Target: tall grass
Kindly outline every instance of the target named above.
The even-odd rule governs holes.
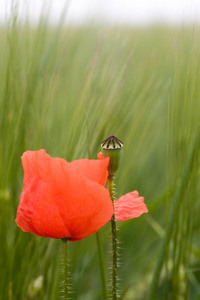
[[[60,241],[38,237],[21,231],[15,224],[15,218],[23,181],[23,174],[20,157],[25,150],[36,150],[44,147],[49,154],[70,160],[88,157],[88,140],[90,156],[95,159],[101,143],[109,134],[114,134],[124,142],[124,155],[122,165],[116,175],[116,187],[118,196],[135,189],[144,195],[150,214],[119,224],[118,238],[121,242],[121,266],[120,270],[121,290],[125,291],[123,299],[130,300],[135,299],[199,299],[200,295],[199,206],[199,147],[200,77],[199,28],[150,28],[138,29],[97,27],[67,28],[60,26],[53,28],[43,19],[36,27],[20,24],[14,11],[12,20],[0,29],[0,275],[0,299],[44,299],[53,300],[59,298]],[[74,299],[100,299],[100,279],[98,271],[98,259],[95,236],[90,236],[84,240],[69,244],[73,281]],[[30,285],[41,274],[44,278],[42,288],[34,298],[30,291]],[[106,259],[109,263],[109,246],[110,226],[106,226],[102,229]]]

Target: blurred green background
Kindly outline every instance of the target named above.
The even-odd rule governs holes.
[[[158,299],[185,300],[200,300],[200,261],[199,216],[200,177],[199,158],[200,130],[199,124],[200,104],[200,29],[196,27],[179,28],[153,27],[136,29],[132,28],[97,26],[86,26],[81,28],[65,27],[61,23],[55,27],[49,26],[44,17],[37,26],[31,26],[28,22],[22,25],[18,21],[18,16],[14,13],[9,22],[0,28],[0,280],[0,299],[6,300],[33,299],[55,300],[60,298],[61,241],[47,238],[42,238],[23,232],[15,224],[16,213],[23,185],[23,173],[20,157],[24,151],[44,148],[52,156],[62,157],[69,161],[89,157],[96,159],[102,141],[110,135],[115,135],[124,142],[124,153],[122,165],[116,175],[116,190],[117,198],[127,192],[137,189],[144,198],[150,212],[141,217],[118,224],[118,236],[121,267],[119,269],[121,299],[129,300]],[[69,244],[72,276],[73,298],[81,300],[101,299],[101,288],[96,240],[94,235],[80,241]],[[107,224],[102,230],[108,277],[110,277],[110,224]],[[35,280],[44,278],[38,289],[34,286]]]

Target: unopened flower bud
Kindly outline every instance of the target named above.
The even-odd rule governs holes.
[[[116,137],[112,135],[113,136],[109,136],[106,140],[104,140],[101,145],[102,152],[102,156],[110,157],[110,160],[108,168],[108,172],[110,177],[114,176],[114,174],[117,170],[120,164],[122,158],[123,148],[123,142],[122,142]]]

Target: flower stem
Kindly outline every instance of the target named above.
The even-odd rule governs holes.
[[[111,220],[112,238],[112,298],[113,300],[117,300],[117,247],[116,230],[116,226],[115,215],[114,213]],[[109,176],[108,179],[108,187],[110,194],[111,199],[113,203],[113,208],[114,206],[114,189],[113,191],[114,176]]]
[[[68,276],[68,269],[67,254],[68,254],[67,251],[67,243],[68,239],[66,238],[62,238],[63,257],[64,271],[64,300],[68,300],[69,298],[69,293]]]
[[[105,300],[107,299],[107,295],[106,278],[105,260],[104,253],[102,239],[101,231],[99,230],[100,231],[96,232],[96,239],[98,251],[99,258],[100,264],[100,271],[101,279],[102,295],[102,299]]]

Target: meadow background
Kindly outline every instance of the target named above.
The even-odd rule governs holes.
[[[163,299],[178,300],[200,300],[200,246],[199,225],[200,167],[199,163],[200,129],[199,123],[200,105],[200,29],[196,26],[170,28],[161,26],[154,26],[143,28],[108,27],[104,26],[64,27],[62,21],[56,26],[50,26],[44,16],[38,24],[32,27],[28,22],[21,24],[14,10],[11,19],[0,27],[0,278],[0,299],[5,300],[33,299],[54,300],[60,297],[61,240],[42,238],[23,232],[15,224],[16,213],[23,185],[23,173],[20,157],[24,151],[44,148],[51,156],[62,157],[69,161],[88,157],[96,159],[102,141],[110,135],[115,135],[124,142],[124,152],[122,164],[116,175],[116,185],[117,197],[136,189],[144,196],[149,212],[141,217],[118,224],[118,238],[120,242],[121,266],[119,270],[121,299],[128,300],[159,300]],[[96,237],[93,235],[83,240],[69,244],[71,264],[74,299],[85,300],[101,299],[101,292]],[[107,266],[110,262],[110,227],[108,223],[101,231],[103,240]],[[42,287],[37,291],[33,283],[39,276],[43,276]],[[107,268],[108,278],[111,271]]]

